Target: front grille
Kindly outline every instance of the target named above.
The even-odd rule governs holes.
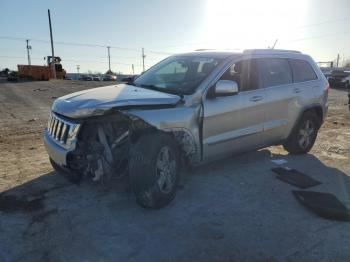
[[[53,139],[60,144],[65,145],[67,145],[68,140],[73,139],[72,134],[76,135],[76,129],[79,125],[78,124],[70,123],[57,117],[57,116],[52,113],[49,117],[48,126],[47,128],[48,132]]]

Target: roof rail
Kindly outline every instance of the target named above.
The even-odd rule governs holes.
[[[193,51],[208,51],[215,50],[217,49],[203,48],[201,49],[197,49]]]
[[[276,49],[247,49],[242,52],[244,53],[248,53],[261,54],[278,53],[301,53],[300,51],[292,50]]]

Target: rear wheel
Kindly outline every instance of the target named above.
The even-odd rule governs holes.
[[[289,153],[294,154],[304,154],[310,151],[314,144],[316,139],[319,126],[319,120],[316,114],[310,111],[304,114],[299,122],[292,132],[286,143],[283,146]]]
[[[130,184],[135,194],[137,202],[143,207],[160,208],[168,204],[174,199],[176,192],[176,187],[178,183],[178,172],[179,166],[177,146],[173,139],[168,135],[160,133],[144,134],[133,147],[130,152],[129,168]]]

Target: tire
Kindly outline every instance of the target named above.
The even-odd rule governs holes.
[[[302,117],[293,130],[287,141],[283,146],[285,150],[292,154],[298,155],[301,154],[305,154],[310,151],[314,144],[316,139],[319,126],[319,120],[316,114],[310,111],[304,113]]]
[[[168,135],[161,133],[150,133],[142,136],[131,148],[129,162],[129,175],[130,185],[136,197],[137,203],[143,207],[152,208],[160,208],[165,206],[173,200],[176,194],[176,189],[179,177],[179,164],[178,149],[174,140]]]

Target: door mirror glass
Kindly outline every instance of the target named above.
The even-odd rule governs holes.
[[[229,80],[220,80],[216,83],[215,90],[215,96],[228,96],[233,95],[238,93],[238,86],[237,82]]]

